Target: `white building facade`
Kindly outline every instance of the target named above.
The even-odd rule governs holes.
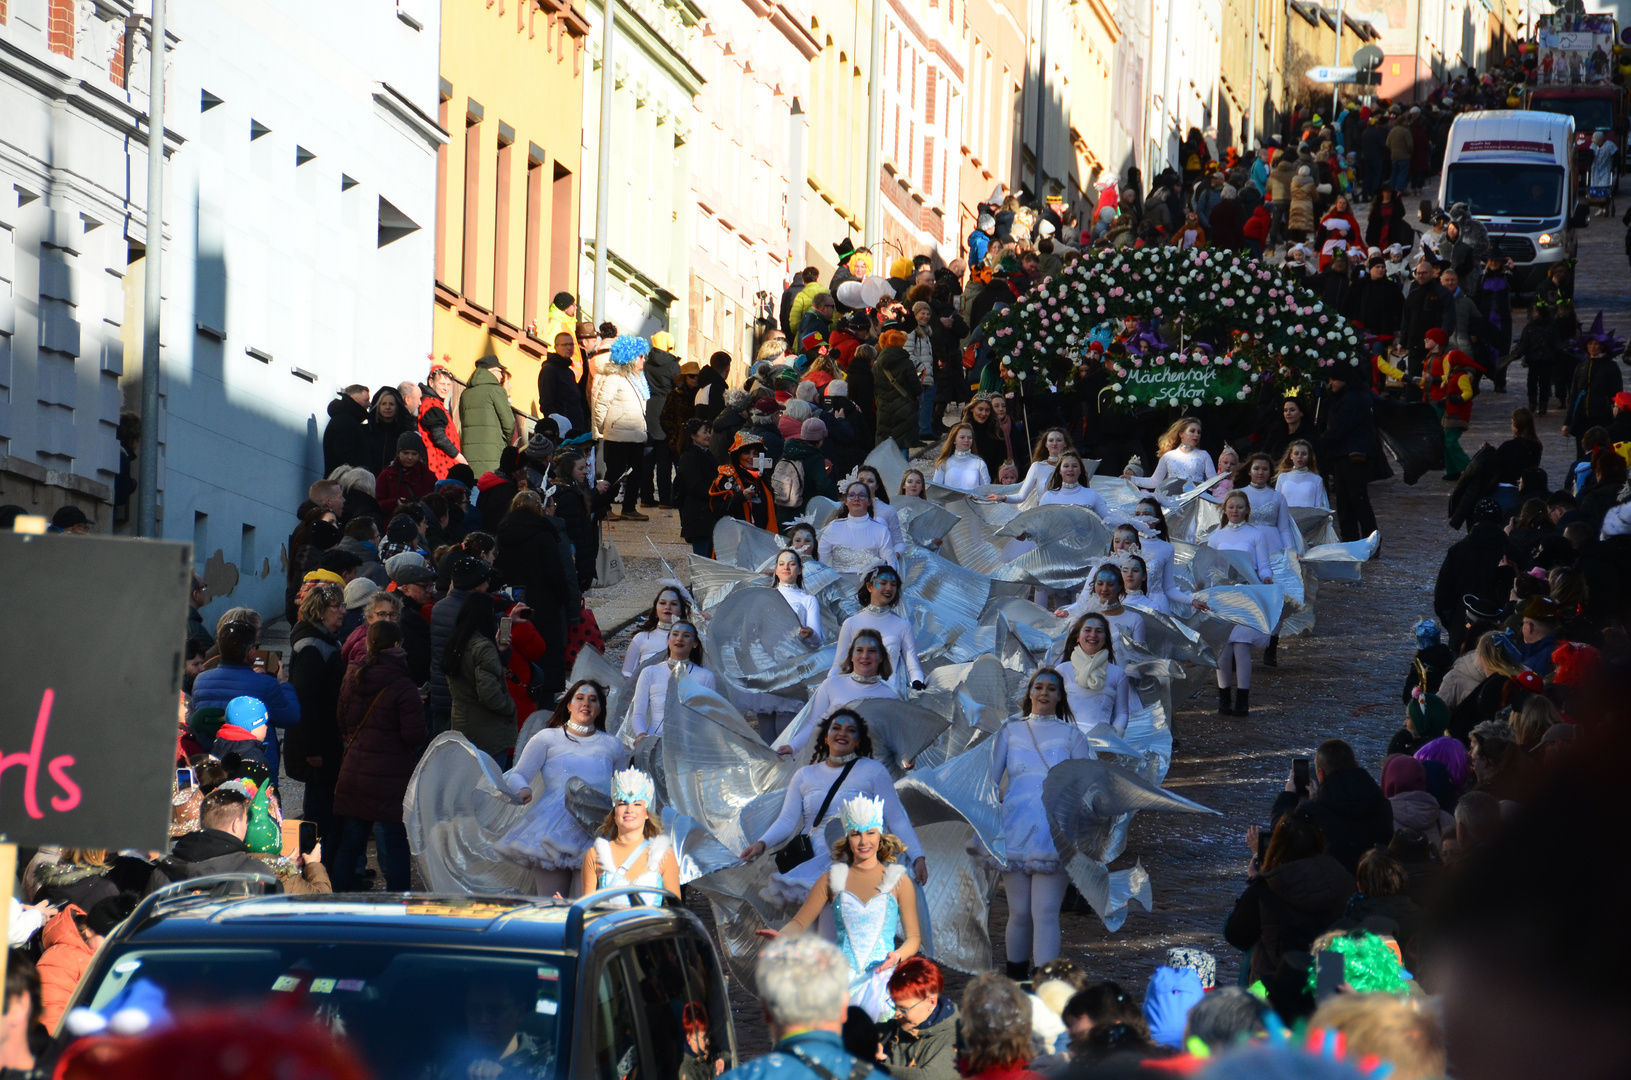
[[[145,236],[147,52],[144,29],[127,30],[128,3],[11,0],[0,7],[0,501],[47,517],[66,503],[80,507],[102,532],[110,528],[119,454],[116,431],[120,416],[119,380],[126,370],[131,338],[127,315],[133,297],[139,311],[140,285],[131,293],[130,272]]]
[[[432,289],[437,149],[447,137],[434,120],[439,84],[439,9],[432,0],[374,0],[345,4],[171,0],[170,24],[179,40],[172,53],[167,120],[184,142],[167,171],[161,495],[161,535],[194,542],[197,562],[223,605],[248,605],[269,614],[283,608],[285,541],[296,523],[294,512],[323,468],[320,439],[328,403],[347,383],[381,386],[424,376],[433,316],[423,297]]]
[[[700,28],[696,63],[706,82],[694,102],[695,152],[691,155],[693,208],[687,357],[704,361],[715,349],[749,357],[766,312],[773,322],[777,303],[790,273],[803,269],[803,241],[795,257],[792,247],[803,212],[811,62],[821,48],[809,30],[810,12],[806,0],[769,4],[754,0],[729,0],[712,8]]]
[[[693,62],[694,38],[702,12],[691,0],[616,0],[612,62],[615,75],[610,162],[607,311],[591,313],[597,320],[614,322],[622,333],[646,335],[665,329],[686,343],[688,273],[693,213],[691,197],[693,101],[704,81]],[[587,5],[586,14],[592,26],[588,47],[593,63],[584,90],[583,125],[580,292],[591,297],[597,239],[595,232],[604,30],[602,4]]]

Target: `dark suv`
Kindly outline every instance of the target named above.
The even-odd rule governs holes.
[[[466,1080],[476,1062],[497,1062],[503,1080],[559,1077],[636,1080],[708,1077],[735,1064],[734,1035],[721,965],[700,920],[683,907],[645,907],[633,889],[606,890],[575,901],[401,894],[283,895],[258,875],[227,875],[180,882],[148,897],[98,952],[70,1003],[108,1015],[128,1001],[161,999],[171,1014],[219,1006],[257,1007],[284,997],[344,1039],[382,1080]],[[72,1041],[64,1028],[58,1048]]]

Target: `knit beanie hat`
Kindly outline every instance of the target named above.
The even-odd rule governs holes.
[[[365,577],[359,577],[346,584],[344,591],[344,605],[349,610],[357,610],[365,607],[375,593],[379,591],[379,586],[373,581]]]
[[[391,542],[409,544],[416,541],[418,537],[418,524],[410,517],[404,514],[400,514],[393,517],[388,524],[386,531],[386,539]]]
[[[412,451],[425,456],[425,447],[422,437],[415,431],[407,431],[400,434],[396,444],[397,452]]]
[[[459,558],[452,571],[451,580],[453,588],[464,590],[473,589],[489,579],[491,571],[490,565],[478,557],[471,555],[466,555]]]
[[[804,441],[812,443],[825,439],[828,435],[828,428],[820,418],[810,418],[802,423],[799,437]]]

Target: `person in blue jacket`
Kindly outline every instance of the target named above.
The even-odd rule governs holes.
[[[257,699],[265,706],[267,726],[264,738],[264,758],[271,777],[279,776],[279,744],[275,730],[293,727],[300,719],[300,704],[294,688],[287,682],[287,667],[279,667],[276,676],[255,669],[250,662],[250,654],[256,643],[256,629],[247,623],[233,622],[221,628],[218,638],[220,661],[217,667],[200,673],[194,683],[192,708],[228,708],[233,699],[245,696]]]

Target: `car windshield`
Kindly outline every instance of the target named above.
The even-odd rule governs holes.
[[[224,1006],[263,1007],[286,1000],[344,1039],[368,1064],[377,1080],[461,1080],[477,1076],[501,1076],[508,1080],[554,1077],[561,973],[547,957],[404,949],[396,945],[314,942],[275,942],[233,947],[127,948],[112,958],[89,1006],[101,1012],[129,998],[160,998],[171,1015]]]
[[[1523,218],[1541,218],[1559,215],[1562,211],[1563,171],[1559,166],[1508,162],[1462,162],[1449,165],[1445,201],[1449,205],[1465,201],[1474,215]]]
[[[1590,133],[1598,130],[1611,131],[1614,126],[1613,108],[1608,98],[1588,97],[1544,98],[1538,96],[1532,99],[1532,109],[1536,111],[1573,116],[1577,131]]]

